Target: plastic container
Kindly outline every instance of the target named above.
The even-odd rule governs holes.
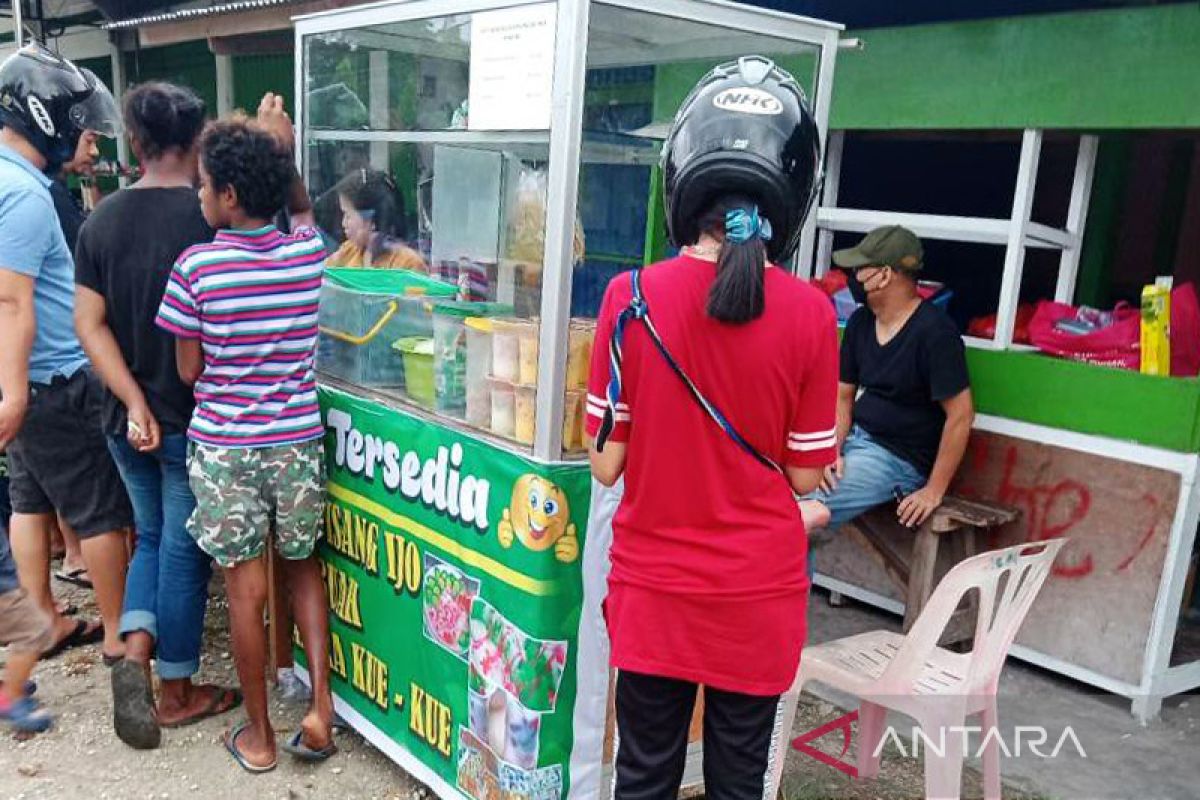
[[[582,390],[567,390],[565,398],[563,428],[563,450],[568,451],[578,451],[584,449],[584,399],[586,393]]]
[[[392,346],[402,354],[406,392],[411,399],[428,408],[433,408],[435,399],[434,378],[434,340],[429,337],[408,337],[396,341]]]
[[[515,396],[514,385],[510,382],[497,379],[493,379],[489,382],[491,403],[490,416],[490,430],[497,435],[512,438],[515,434]]]
[[[464,322],[466,341],[466,382],[465,417],[468,424],[483,429],[489,429],[491,417],[491,390],[488,380],[492,373],[492,338],[493,324],[490,318],[467,318]]]
[[[515,320],[504,320],[498,319],[493,321],[492,350],[492,376],[498,379],[514,383],[518,382],[519,374],[519,338],[520,322]]]
[[[513,438],[521,444],[532,445],[534,437],[536,413],[536,390],[535,386],[517,385],[515,389],[515,421]]]
[[[462,419],[465,415],[468,382],[467,365],[467,346],[466,319],[473,317],[511,313],[511,306],[487,303],[465,302],[443,302],[432,305],[433,320],[435,408],[438,412]]]
[[[567,370],[566,381],[567,390],[586,389],[589,374],[591,358],[595,335],[595,322],[590,320],[580,320],[572,319],[569,329]]]
[[[391,346],[396,340],[413,336],[432,337],[432,316],[427,308],[430,298],[455,296],[455,287],[410,271],[333,268],[326,270],[321,292],[319,311],[320,332],[317,355],[317,367],[321,372],[357,385],[382,388],[405,386],[403,362]]]

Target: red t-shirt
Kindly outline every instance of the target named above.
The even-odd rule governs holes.
[[[701,408],[652,344],[642,322],[632,321],[625,328],[621,394],[611,441],[627,442],[624,496],[613,522],[612,569],[606,609],[614,665],[619,669],[692,681],[724,690],[767,696],[784,693],[793,682],[806,629],[807,538],[789,481],[745,452]],[[648,267],[642,274],[643,291],[655,325],[670,352],[701,391],[757,450],[781,464],[822,468],[836,458],[836,395],[838,351],[834,308],[823,294],[775,267],[765,272],[765,311],[759,319],[743,325],[722,324],[706,315],[706,303],[717,265],[687,255]],[[594,437],[608,403],[605,396],[610,374],[608,345],[616,319],[633,296],[629,274],[622,274],[608,286],[600,312],[589,385],[587,431]]]

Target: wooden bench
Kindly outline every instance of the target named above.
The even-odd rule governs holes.
[[[946,538],[950,566],[978,553],[979,536],[1019,519],[1020,510],[1006,506],[948,496],[928,520],[915,531],[905,527],[897,520],[895,503],[888,503],[871,510],[845,526],[844,530],[862,544],[877,560],[905,597],[904,632],[908,632],[928,601],[936,582],[942,540]],[[949,626],[943,644],[959,642],[973,637],[976,603],[973,597],[967,607],[959,610]]]

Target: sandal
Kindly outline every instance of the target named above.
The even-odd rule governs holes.
[[[135,661],[121,659],[111,669],[111,679],[114,713],[114,728],[118,737],[130,747],[143,750],[157,748],[161,741],[161,730],[157,720],[151,684],[145,668]]]
[[[224,738],[224,746],[237,763],[246,771],[252,774],[261,774],[273,771],[277,765],[277,760],[266,766],[258,766],[250,763],[236,745],[237,737],[251,725],[248,720],[234,726]]]
[[[87,575],[87,568],[78,568],[71,570],[60,569],[54,573],[55,579],[65,583],[88,589],[93,589],[93,583]]]
[[[89,623],[84,620],[77,620],[74,628],[70,633],[47,650],[42,653],[41,659],[46,660],[50,659],[69,649],[97,643],[103,640],[104,634],[103,624],[96,623],[94,628],[89,629]]]
[[[205,685],[197,688],[215,689],[210,698],[208,705],[198,713],[170,723],[160,723],[160,727],[170,729],[182,728],[228,712],[240,706],[243,698],[241,692],[236,689],[223,688],[213,685]]]
[[[303,730],[297,730],[293,735],[281,745],[283,750],[302,762],[310,764],[323,762],[339,751],[332,737],[332,730],[329,744],[324,748],[316,750],[303,743]]]
[[[33,699],[28,697],[24,697],[0,711],[0,719],[6,720],[14,731],[18,733],[40,733],[48,730],[53,724],[53,717]]]

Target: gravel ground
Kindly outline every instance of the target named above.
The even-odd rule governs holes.
[[[163,745],[155,751],[134,751],[120,742],[112,731],[109,671],[101,664],[99,646],[76,649],[40,665],[35,674],[41,699],[57,719],[53,731],[19,742],[0,727],[0,798],[6,800],[166,800],[197,798],[249,797],[252,790],[254,800],[306,800],[310,798],[418,800],[426,791],[354,732],[338,736],[339,754],[321,766],[304,766],[281,752],[277,771],[254,777],[239,769],[222,746],[222,734],[243,717],[240,709],[188,728],[163,731]],[[230,652],[226,606],[219,581],[214,583],[207,621],[206,644],[199,680],[237,686]],[[280,741],[293,730],[305,711],[302,704],[273,696],[272,716]],[[82,608],[80,614],[96,617],[90,591],[63,589],[60,583],[54,591]]]
[[[35,674],[41,699],[57,718],[54,730],[20,742],[0,727],[0,800],[177,800],[252,796],[254,800],[305,800],[321,798],[356,800],[424,800],[429,792],[352,731],[338,735],[339,754],[321,766],[300,765],[281,752],[277,771],[253,777],[237,767],[222,746],[222,735],[242,716],[240,710],[180,730],[163,730],[163,745],[155,751],[132,751],[112,733],[109,671],[102,665],[98,645],[74,650],[40,665]],[[835,770],[794,752],[789,754],[782,800],[866,799],[903,800],[923,797],[923,777],[919,761],[885,756],[880,780],[856,783]],[[236,686],[227,625],[227,608],[219,581],[215,581],[210,602],[200,680]],[[844,712],[807,696],[797,710],[796,735],[839,716]],[[273,694],[272,715],[280,740],[294,729],[304,711],[304,705]],[[97,616],[90,592],[58,585],[55,593],[80,607],[80,616]],[[968,769],[965,797],[979,797],[978,774]],[[835,755],[840,748],[837,736],[827,736],[813,744]],[[1023,793],[1006,793],[1006,797],[1029,797]]]

